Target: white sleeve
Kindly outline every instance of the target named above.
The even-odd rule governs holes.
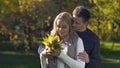
[[[85,62],[82,61],[77,57],[77,60],[72,59],[72,58],[67,55],[62,51],[61,52],[59,56],[59,60],[60,59],[66,63],[66,64],[72,68],[85,68]],[[83,43],[81,39],[79,37],[77,44],[77,53],[76,57],[78,54],[79,52],[83,52],[84,50]]]
[[[38,49],[38,52],[40,59],[41,68],[47,68],[46,58],[40,53],[45,49],[45,46],[44,45],[40,45]]]
[[[84,52],[84,47],[83,42],[81,38],[78,38],[77,49],[77,56],[80,52]],[[81,59],[79,59],[78,55],[77,58],[77,62],[78,60],[81,64],[81,66],[82,64],[84,68],[85,66],[85,62],[81,61]]]
[[[40,56],[40,60],[41,68],[47,68],[46,58],[40,54],[39,54]]]

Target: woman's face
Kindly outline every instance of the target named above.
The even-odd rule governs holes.
[[[62,38],[66,37],[69,33],[69,25],[63,20],[57,20],[57,31],[60,37]]]

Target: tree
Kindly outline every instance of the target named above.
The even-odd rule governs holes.
[[[117,36],[118,32],[118,26],[119,26],[116,21],[116,20],[120,20],[120,16],[118,15],[120,15],[119,11],[120,7],[119,8],[120,4],[115,0],[94,0],[94,4],[96,4],[94,6],[90,8],[92,16],[92,18],[90,22],[96,22],[94,23],[89,24],[89,25],[93,31],[97,32],[101,39],[104,40],[118,40],[118,34]]]
[[[15,46],[15,48],[19,47],[19,43],[20,45],[21,41],[24,45],[25,50],[35,50],[39,44],[39,40],[51,30],[54,19],[57,14],[63,11],[66,11],[72,13],[73,10],[76,6],[83,5],[90,9],[91,15],[90,24],[88,24],[89,28],[96,32],[96,34],[98,34],[102,40],[119,40],[118,37],[118,28],[120,31],[120,24],[119,26],[120,16],[120,12],[119,14],[120,9],[120,5],[118,1],[114,0],[76,0],[9,0],[0,0],[0,35],[4,35],[8,37],[9,37],[9,39]],[[120,34],[119,35],[120,37]]]

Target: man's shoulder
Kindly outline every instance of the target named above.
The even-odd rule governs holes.
[[[92,31],[93,30],[87,29],[88,35],[91,35],[89,36],[94,38],[98,39],[100,38],[96,35],[97,34]]]
[[[88,28],[84,31],[82,32],[77,32],[78,36],[82,38],[83,39],[88,39],[95,40],[95,39],[99,40],[99,38],[93,31]]]
[[[100,45],[100,40],[96,33],[95,34],[92,30],[88,29],[89,33],[89,36],[91,43],[98,45]]]

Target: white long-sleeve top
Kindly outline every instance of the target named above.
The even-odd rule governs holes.
[[[79,38],[78,39],[77,46],[76,50],[77,48],[77,54],[76,52],[77,59],[76,60],[72,58],[67,55],[68,47],[67,45],[63,45],[61,46],[65,48],[63,49],[58,57],[58,63],[57,61],[58,65],[57,63],[57,68],[64,68],[64,63],[66,63],[69,67],[74,68],[85,68],[85,62],[81,61],[78,57],[77,55],[81,52],[85,51],[84,50],[84,48],[82,40]],[[47,68],[46,65],[46,58],[41,55],[39,50],[38,50],[40,55],[41,67],[43,68]]]

